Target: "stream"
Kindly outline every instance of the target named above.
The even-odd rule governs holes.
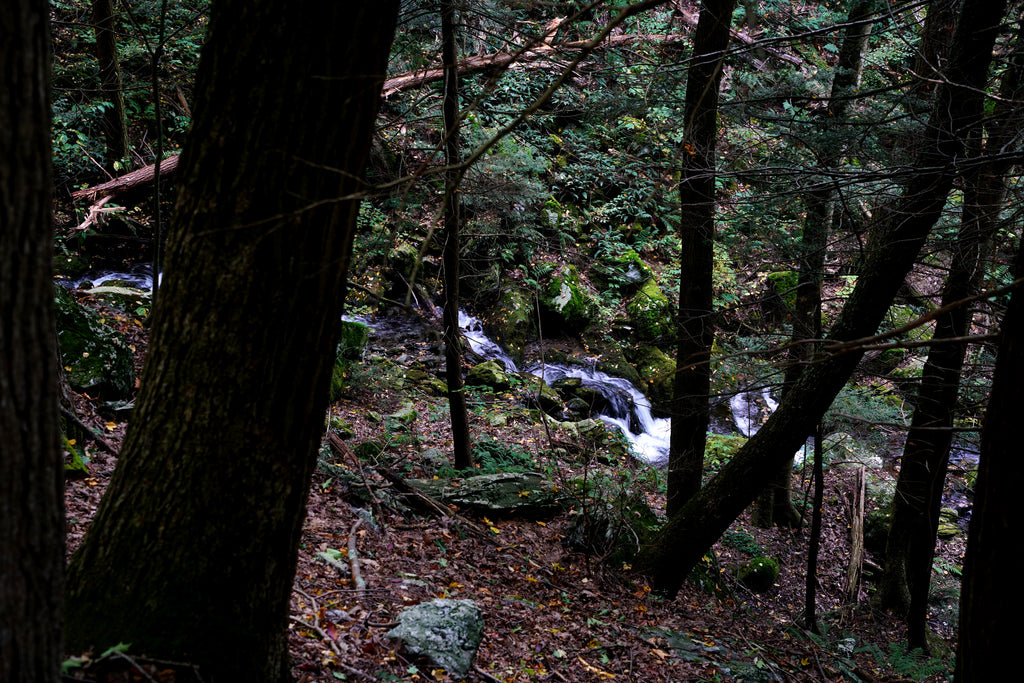
[[[596,389],[607,400],[607,407],[595,417],[617,428],[626,438],[633,452],[639,459],[656,466],[664,466],[668,460],[671,419],[653,416],[650,401],[640,390],[627,380],[596,370],[593,366],[552,364],[532,364],[522,370],[541,378],[549,385],[565,377],[580,379],[584,387]],[[751,436],[778,404],[772,397],[768,387],[757,390],[741,391],[731,397],[729,402],[735,429],[745,436]],[[508,354],[484,333],[480,320],[460,310],[459,322],[464,337],[473,351],[485,359],[500,360],[511,373],[521,370]],[[731,431],[721,424],[713,426],[714,431]]]

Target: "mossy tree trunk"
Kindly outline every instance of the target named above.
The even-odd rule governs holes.
[[[908,614],[908,641],[911,647],[927,648],[926,627],[927,604],[942,497],[949,457],[958,394],[972,318],[971,305],[960,305],[942,313],[937,319],[930,350],[923,369],[911,425],[904,448],[894,501],[882,578],[876,600],[880,607]],[[986,125],[988,137],[983,146],[978,139],[972,144],[975,167],[965,176],[963,215],[941,299],[941,307],[953,306],[976,293],[984,270],[984,245],[996,235],[1005,196],[1005,178],[1013,163],[1004,155],[1015,148],[1022,108],[1020,88],[1024,66],[1024,28],[1020,31],[1008,68],[1003,72],[999,99]]]
[[[873,336],[943,209],[965,149],[965,140],[980,119],[982,98],[994,43],[1006,6],[1005,0],[966,0],[954,38],[946,82],[941,87],[913,173],[896,205],[880,210],[869,239],[870,251],[859,279],[822,348],[828,356],[806,368],[767,422],[698,494],[673,516],[638,559],[638,565],[646,568],[660,589],[674,594],[689,572],[739,514],[752,502],[770,476],[798,449],[850,376],[863,353],[857,339]]]
[[[718,127],[718,102],[723,63],[730,36],[729,29],[736,0],[705,0],[701,3],[698,23],[694,36],[694,52],[688,73],[684,114],[685,130],[681,158],[679,194],[681,211],[680,222],[682,249],[680,260],[681,274],[677,331],[677,359],[673,388],[670,446],[667,480],[667,508],[669,513],[676,511],[700,488],[707,431],[709,423],[710,357],[714,336],[712,276],[714,264],[715,154]]]
[[[458,470],[472,467],[467,407],[462,378],[462,358],[460,329],[458,325],[460,260],[461,203],[459,189],[462,173],[458,166],[460,159],[459,79],[456,50],[455,0],[442,0],[442,59],[445,72],[443,109],[446,171],[445,175],[443,264],[444,268],[443,340],[445,345],[446,379],[453,441],[454,465]]]
[[[34,1],[8,4],[0,15],[0,197],[0,680],[12,683],[55,683],[60,677],[64,558],[63,465],[58,443],[58,382],[52,263],[50,110],[49,99],[50,47],[48,2]]]
[[[168,244],[164,286],[155,307],[149,351],[133,418],[107,493],[69,569],[67,634],[71,650],[130,642],[134,652],[200,664],[205,681],[289,681],[286,631],[297,549],[324,416],[338,337],[359,194],[398,6],[395,0],[372,4],[215,0],[199,70],[194,124],[182,156],[178,199]]]

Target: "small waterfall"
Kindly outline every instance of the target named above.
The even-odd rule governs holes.
[[[578,378],[585,387],[596,389],[606,400],[607,404],[597,418],[618,428],[627,439],[633,452],[639,458],[653,465],[664,465],[667,461],[669,448],[670,420],[666,418],[655,418],[651,413],[651,405],[646,396],[627,380],[609,375],[593,368],[555,364],[538,364],[528,367],[526,371],[542,379],[549,385],[563,378]],[[485,358],[502,360],[510,372],[518,372],[517,365],[500,346],[486,336],[479,320],[460,310],[459,321],[463,334],[473,351]]]

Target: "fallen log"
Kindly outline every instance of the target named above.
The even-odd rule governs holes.
[[[72,198],[76,200],[84,199],[95,203],[99,198],[116,196],[147,185],[154,182],[156,168],[154,164],[136,170],[101,184],[79,190],[72,193]],[[173,175],[177,170],[180,154],[175,154],[166,158],[161,162],[160,171],[162,178]]]

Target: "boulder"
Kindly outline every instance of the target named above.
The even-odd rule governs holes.
[[[62,361],[69,384],[74,390],[109,399],[124,399],[130,395],[134,387],[134,375],[133,354],[122,334],[105,324],[103,318],[96,312],[79,304],[67,290],[56,284],[55,295],[58,340]]]
[[[386,634],[389,638],[400,641],[408,651],[425,657],[455,676],[463,677],[469,672],[478,647],[483,637],[484,621],[481,609],[471,600],[437,599],[402,609],[397,618],[398,625]]]
[[[823,449],[827,454],[830,465],[840,467],[856,467],[862,465],[867,468],[877,469],[883,467],[884,463],[881,457],[874,452],[869,446],[858,441],[852,435],[842,432],[834,432],[825,437],[823,444]]]
[[[339,399],[347,383],[348,375],[353,364],[361,360],[369,339],[370,328],[363,323],[354,321],[342,321],[340,335],[335,363],[333,367],[329,395],[332,402]]]
[[[590,325],[599,310],[593,296],[585,289],[575,265],[564,265],[557,269],[549,276],[540,300],[542,313],[545,321],[545,334],[549,337],[579,334]]]
[[[510,472],[474,476],[459,480],[425,479],[408,479],[407,484],[434,498],[466,509],[488,514],[505,515],[519,515],[531,517],[554,514],[560,510],[563,496],[551,482],[538,473],[526,472]]]
[[[755,592],[764,592],[770,589],[778,577],[780,571],[780,567],[777,561],[769,557],[757,557],[745,563],[738,568],[737,575],[740,581],[751,590]]]
[[[503,347],[517,364],[522,364],[524,357],[524,350],[527,338],[535,329],[536,322],[534,313],[533,296],[531,292],[511,287],[505,287],[501,292],[496,308],[485,316],[487,331],[496,343]]]
[[[511,386],[511,380],[501,364],[496,360],[490,360],[475,366],[467,373],[466,382],[467,385],[483,386],[488,387],[496,391],[503,391],[508,390]]]
[[[675,335],[674,314],[672,305],[653,278],[646,281],[639,290],[626,304],[626,310],[629,317],[629,321],[640,341],[650,343],[662,343],[672,340]]]
[[[654,275],[651,270],[634,250],[630,249],[618,254],[601,256],[591,267],[589,273],[590,278],[600,290],[605,291],[611,290],[623,295],[631,295]]]
[[[658,348],[651,346],[642,346],[632,351],[631,357],[641,381],[639,387],[652,403],[652,410],[663,411],[672,402],[673,380],[675,372],[675,361]]]

